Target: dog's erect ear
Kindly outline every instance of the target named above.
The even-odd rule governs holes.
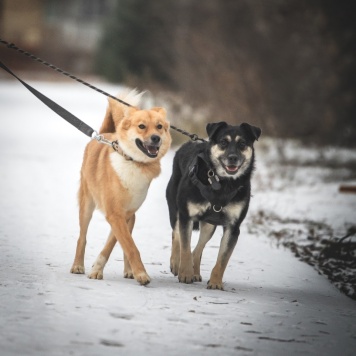
[[[133,106],[129,107],[126,107],[124,110],[124,117],[127,118],[131,116],[132,114],[138,110],[136,107],[132,107]]]
[[[224,128],[228,126],[226,122],[220,122],[216,123],[208,123],[206,127],[206,130],[208,134],[210,140],[213,140],[214,137],[220,129]]]
[[[247,123],[242,123],[240,126],[246,133],[248,136],[250,140],[255,141],[255,140],[257,141],[261,134],[261,129],[257,127],[251,125]]]
[[[161,107],[154,107],[150,110],[155,111],[162,115],[163,119],[164,117],[165,119],[167,114],[165,109]]]
[[[131,124],[131,120],[128,118],[126,118],[122,121],[121,126],[122,128],[126,130],[128,130],[130,128]]]

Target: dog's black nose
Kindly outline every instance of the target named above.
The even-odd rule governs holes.
[[[238,156],[235,154],[231,154],[229,155],[228,156],[228,160],[229,164],[234,165],[236,165],[238,161]]]
[[[157,144],[159,143],[161,139],[160,136],[156,135],[152,135],[151,137],[151,141],[153,144]]]

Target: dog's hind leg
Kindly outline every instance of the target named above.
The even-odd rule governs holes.
[[[134,277],[131,267],[130,263],[129,263],[128,259],[124,253],[124,278],[128,278],[133,279]],[[131,234],[132,235],[133,228],[135,223],[135,215],[133,215],[128,221],[127,223]]]
[[[86,237],[89,224],[92,217],[93,212],[95,208],[95,203],[86,186],[82,181],[81,183],[78,195],[79,203],[79,213],[80,235],[77,242],[76,254],[70,273],[83,274],[85,273],[84,263],[84,259],[86,243]]]
[[[200,234],[198,243],[193,252],[193,257],[194,277],[194,281],[202,281],[202,278],[200,272],[200,267],[202,255],[204,249],[206,244],[210,240],[214,233],[216,228],[216,226],[207,223],[201,222],[200,225]]]
[[[87,276],[91,279],[103,279],[103,271],[106,264],[114,247],[116,243],[116,239],[114,235],[112,230],[111,230],[105,245],[103,249],[98,256],[92,267],[92,269],[89,275]]]
[[[111,230],[105,245],[103,249],[100,253],[92,267],[92,269],[88,277],[92,279],[103,279],[103,271],[106,264],[108,260],[117,241],[117,240],[112,230]],[[132,272],[131,267],[125,255],[124,256],[124,262],[125,266],[124,271],[124,278],[134,278]],[[130,231],[131,233],[133,228],[135,220],[134,214],[133,217],[129,219],[127,223],[128,223]]]
[[[216,264],[213,269],[211,273],[210,279],[207,287],[209,289],[218,289],[223,290],[223,275],[229,260],[238,240],[239,232],[239,228],[237,227],[233,228],[229,227],[224,228],[224,233],[221,241],[220,246],[219,252]]]
[[[112,213],[107,215],[106,218],[113,230],[115,236],[117,240],[120,244],[126,256],[131,267],[134,278],[142,285],[146,285],[150,282],[150,278],[147,273],[142,262],[139,251],[137,248],[131,235],[129,227],[126,220],[124,216],[117,212],[113,211]]]
[[[174,276],[177,276],[178,274],[180,259],[180,238],[178,228],[178,223],[177,226],[172,232],[172,246],[170,262],[170,267],[171,271]]]
[[[191,237],[193,226],[193,221],[188,218],[184,218],[183,220],[180,214],[178,221],[180,241],[180,261],[178,273],[178,278],[179,282],[187,283],[191,283],[194,281],[193,274],[194,276],[193,266],[193,262],[191,250]]]

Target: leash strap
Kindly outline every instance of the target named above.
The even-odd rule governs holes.
[[[0,61],[0,67],[3,69],[15,78],[22,84],[34,95],[46,105],[56,113],[83,133],[91,138],[95,131],[89,126],[71,113],[50,99],[22,80],[13,73],[5,64]]]
[[[32,59],[33,60],[38,62],[54,70],[59,73],[72,79],[98,92],[119,102],[127,106],[131,107],[131,105],[116,97],[94,86],[75,76],[45,61],[38,57],[37,57],[30,53],[25,51],[22,49],[18,47],[13,43],[10,43],[0,38],[0,43],[1,43],[7,46],[7,48],[12,49]]]
[[[7,46],[7,48],[12,49],[54,70],[61,74],[66,76],[92,89],[125,105],[131,107],[130,104],[112,95],[111,95],[100,89],[71,74],[66,72],[59,68],[37,57],[30,53],[25,51],[14,44],[6,41],[0,38],[0,43],[1,43]],[[170,128],[188,137],[193,141],[197,141],[206,142],[205,140],[201,138],[196,134],[191,134],[184,130],[180,129],[175,126],[171,125]],[[1,67],[6,70],[12,75],[19,80],[30,90],[30,89],[5,66],[8,69],[5,69],[2,63]],[[80,121],[79,119],[75,118],[76,119]]]

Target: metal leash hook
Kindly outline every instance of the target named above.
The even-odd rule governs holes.
[[[99,134],[98,132],[94,130],[92,137],[92,139],[93,139],[97,140],[100,144],[101,143],[108,145],[112,147],[113,145],[114,144],[110,141],[104,138],[104,136]]]

